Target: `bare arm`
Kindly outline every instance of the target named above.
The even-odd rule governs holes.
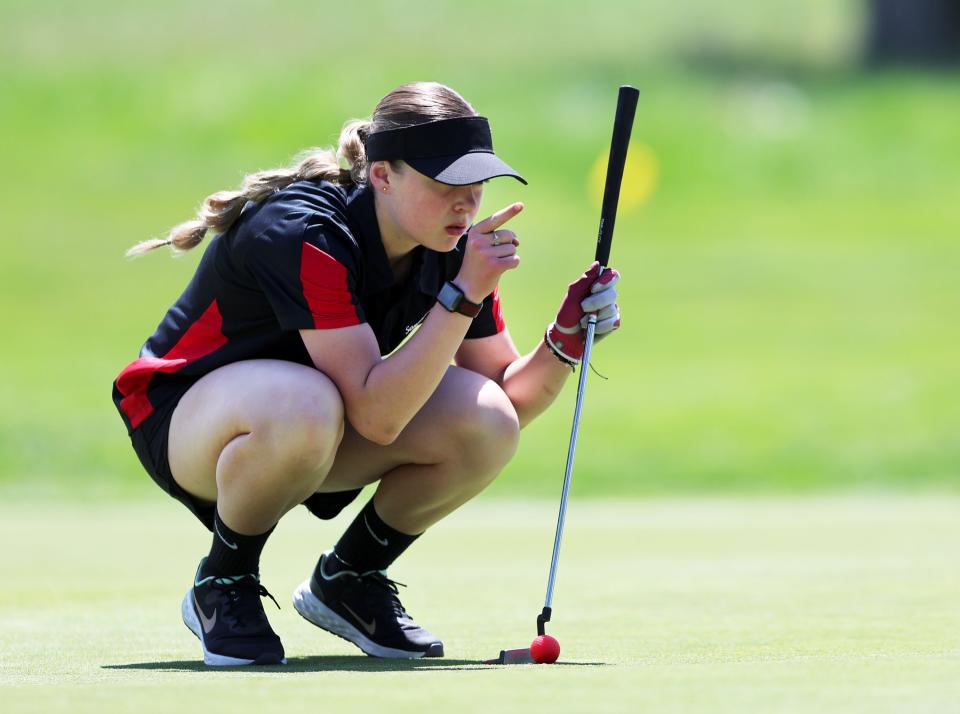
[[[382,360],[373,331],[367,324],[331,330],[301,330],[301,336],[316,367],[332,379],[340,391],[346,414],[352,426],[364,437],[379,444],[390,444],[419,410],[438,386],[470,324],[470,318],[456,313],[451,313],[438,305],[432,309],[416,334],[390,357]]]
[[[505,330],[499,334],[485,338],[466,340],[456,354],[456,364],[484,375],[500,384],[516,409],[521,427],[525,426],[542,413],[553,403],[572,371],[558,360],[541,341],[535,349],[526,355],[520,356],[507,330]]]
[[[612,268],[600,277],[600,265],[595,261],[588,270],[569,286],[555,321],[549,326],[546,338],[552,340],[553,350],[542,340],[528,355],[520,356],[507,330],[487,338],[467,340],[457,353],[457,364],[482,374],[499,383],[515,407],[522,427],[539,415],[554,401],[572,370],[572,365],[580,362],[583,346],[586,311],[595,311],[598,318],[596,336],[597,340],[619,328],[620,317],[615,287],[620,274]],[[558,354],[563,354],[565,361],[558,358]]]

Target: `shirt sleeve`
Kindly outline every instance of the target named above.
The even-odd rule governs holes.
[[[492,336],[501,332],[505,329],[505,323],[502,314],[499,293],[499,286],[492,293],[485,298],[480,312],[473,321],[464,338],[472,339]]]
[[[268,300],[283,330],[312,329],[330,329],[355,325],[366,322],[358,295],[360,268],[359,252],[351,238],[345,235],[341,226],[279,221],[255,238],[247,255],[247,266]]]

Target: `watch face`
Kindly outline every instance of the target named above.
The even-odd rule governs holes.
[[[451,312],[456,312],[472,318],[479,314],[482,304],[476,304],[471,302],[465,298],[461,290],[455,285],[450,282],[446,282],[442,287],[437,296],[438,302],[447,310]]]
[[[442,287],[437,297],[438,300],[444,308],[451,312],[456,312],[463,298],[463,293],[459,290],[451,282],[446,282]]]

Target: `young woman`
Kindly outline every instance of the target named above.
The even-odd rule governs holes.
[[[207,665],[284,663],[283,646],[267,621],[260,596],[271,596],[259,582],[259,556],[278,519],[301,502],[320,519],[334,518],[368,484],[378,482],[375,494],[294,594],[294,608],[308,621],[352,642],[369,655],[384,657],[443,656],[443,642],[411,620],[385,570],[421,533],[481,491],[514,456],[520,429],[550,405],[582,354],[586,312],[597,312],[600,336],[620,326],[615,287],[619,274],[595,264],[570,285],[558,315],[534,350],[521,357],[504,325],[497,288],[501,274],[519,266],[518,239],[505,225],[524,208],[516,202],[475,223],[485,181],[501,175],[525,180],[494,154],[488,123],[457,92],[433,82],[399,86],[379,102],[370,121],[352,121],[342,131],[338,154],[351,168],[342,170],[333,151],[313,151],[294,168],[253,173],[238,191],[208,196],[197,220],[178,225],[166,240],[147,241],[130,250],[135,255],[166,244],[180,251],[195,247],[208,231],[214,234],[191,282],[131,364],[118,375],[112,393],[141,462],[159,486],[190,509],[214,536],[181,605],[184,621],[200,640]]]

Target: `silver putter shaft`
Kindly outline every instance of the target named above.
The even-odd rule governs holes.
[[[543,611],[537,618],[537,630],[539,635],[545,634],[545,623],[550,620],[552,609],[552,601],[565,518],[569,488],[572,476],[573,466],[578,437],[583,400],[586,384],[587,370],[594,340],[597,319],[596,314],[589,314],[583,356],[581,362],[576,401],[571,434],[568,451],[559,511]],[[601,265],[600,274],[605,269]]]

